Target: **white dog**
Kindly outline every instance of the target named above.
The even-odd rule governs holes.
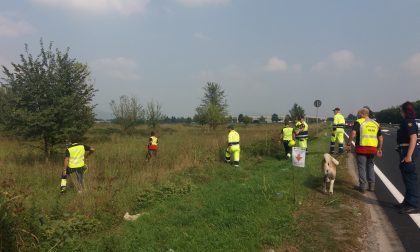
[[[333,195],[333,188],[336,176],[336,168],[339,164],[339,162],[329,154],[325,152],[321,167],[324,175],[323,180],[323,190],[326,194],[327,190],[326,187],[328,182],[330,183],[329,186],[329,193]]]

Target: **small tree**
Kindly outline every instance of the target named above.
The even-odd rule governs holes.
[[[16,136],[32,140],[42,140],[45,157],[49,156],[53,147],[58,144],[70,140],[79,140],[94,123],[94,117],[92,100],[96,91],[90,81],[90,73],[87,65],[80,63],[69,55],[69,47],[64,53],[58,49],[52,50],[54,44],[50,43],[48,48],[44,48],[42,39],[40,43],[41,52],[35,57],[29,53],[28,46],[25,44],[25,54],[20,55],[21,63],[12,63],[12,69],[3,66],[3,72],[4,76],[1,82],[0,109],[0,120],[5,130]]]
[[[243,114],[239,114],[238,117],[238,122],[241,123],[243,122],[244,116]]]
[[[252,123],[253,119],[252,118],[248,116],[244,116],[243,121],[244,124],[247,125],[251,123]]]
[[[195,109],[197,113],[194,117],[195,121],[201,124],[208,124],[212,129],[216,129],[217,126],[226,122],[227,112],[227,108],[226,97],[223,90],[220,85],[220,84],[212,82],[208,82],[206,86],[203,88],[205,92],[200,106]]]
[[[276,124],[279,120],[279,116],[275,113],[273,114],[272,115],[271,120],[272,122],[276,122]]]
[[[260,124],[261,123],[266,123],[266,120],[264,116],[260,116],[258,120]]]
[[[305,112],[303,108],[297,104],[295,103],[291,109],[290,111],[289,109],[290,117],[293,119],[291,120],[295,120],[300,116],[305,116]]]
[[[123,94],[120,98],[118,103],[113,100],[109,103],[113,114],[115,118],[115,122],[121,126],[124,132],[128,132],[141,122],[144,118],[144,110],[142,106],[138,101],[136,97],[129,97]]]
[[[285,124],[286,122],[291,123],[289,122],[293,121],[291,117],[289,116],[291,115],[286,115],[284,119]]]
[[[146,121],[149,126],[153,128],[157,128],[156,127],[165,117],[165,116],[162,112],[162,107],[160,103],[156,102],[153,99],[149,102],[148,102],[146,110]]]

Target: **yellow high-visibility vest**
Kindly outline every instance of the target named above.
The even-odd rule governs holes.
[[[378,145],[378,140],[377,136],[379,129],[380,125],[375,121],[371,119],[370,119],[361,118],[356,121],[360,124],[360,139],[359,144],[360,146],[373,147],[377,147]]]
[[[69,160],[68,167],[71,168],[79,168],[84,167],[85,163],[84,161],[85,151],[84,145],[76,145],[69,148],[68,149],[70,155]]]
[[[333,128],[334,130],[338,128],[344,128],[345,126],[345,121],[344,116],[340,113],[336,113],[338,114],[334,115]]]
[[[151,138],[151,143],[149,144],[153,145],[156,145],[157,147],[158,143],[158,138],[154,136],[149,137]]]
[[[228,135],[228,144],[230,145],[234,145],[239,144],[240,140],[240,138],[239,133],[234,130],[231,130]]]
[[[283,128],[282,132],[283,136],[283,140],[288,141],[292,140],[293,138],[293,128],[288,126],[284,128]]]
[[[308,138],[308,128],[309,128],[307,123],[305,121],[303,122],[299,122],[301,121],[297,122],[295,126],[295,130],[296,132],[300,130],[302,128],[303,128],[303,132],[302,130],[298,135],[297,133],[296,138],[301,139]]]

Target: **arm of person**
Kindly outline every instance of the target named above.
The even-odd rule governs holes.
[[[377,155],[378,157],[382,157],[382,151],[383,141],[383,137],[381,134],[379,137],[378,135],[378,140]]]
[[[407,154],[402,161],[403,162],[407,163],[411,163],[412,161],[412,156],[417,143],[417,135],[415,134],[411,134],[409,140],[409,145],[408,149]]]
[[[66,157],[64,159],[64,167],[63,174],[65,177],[66,174],[69,161],[69,159],[70,158]]]
[[[347,151],[350,151],[352,142],[353,140],[356,136],[356,131],[354,130],[352,130],[349,136],[346,146]]]

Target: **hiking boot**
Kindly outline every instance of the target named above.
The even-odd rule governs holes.
[[[420,211],[416,208],[411,206],[405,205],[407,206],[403,206],[399,211],[400,214],[412,214],[417,213]]]

